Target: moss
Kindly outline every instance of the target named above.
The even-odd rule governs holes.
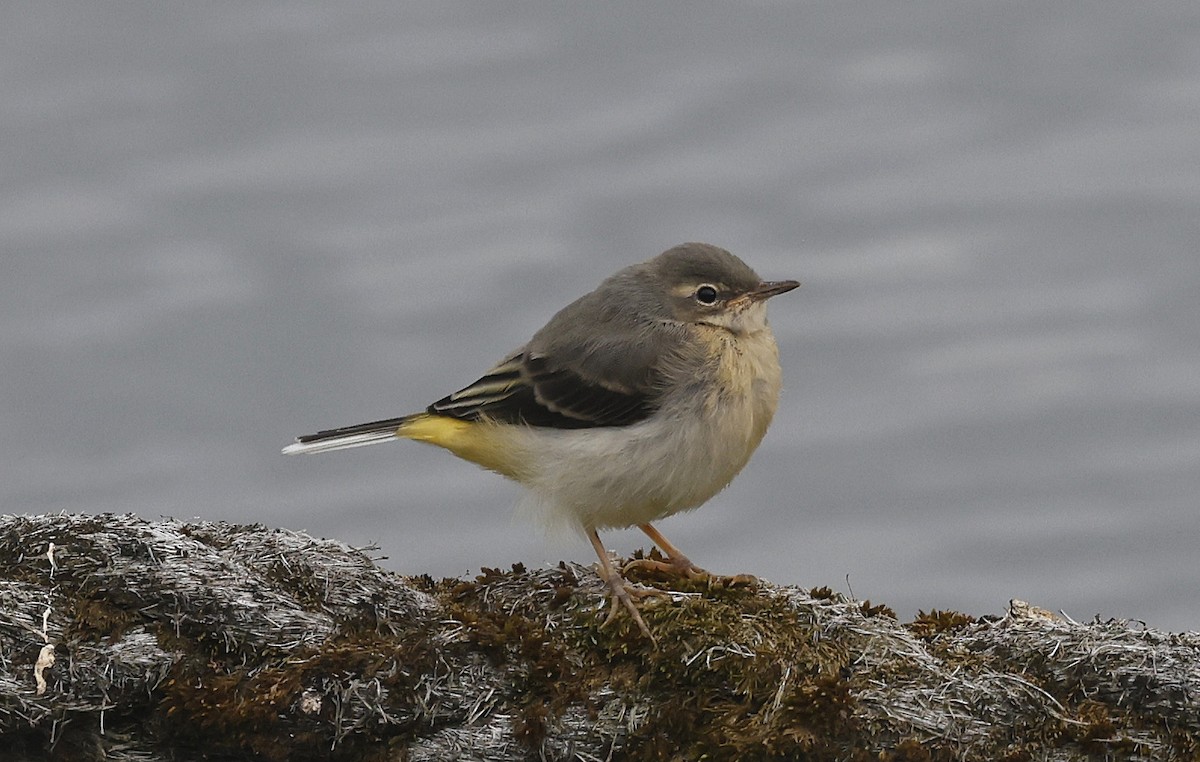
[[[203,748],[235,756],[241,754],[264,760],[362,759],[367,750],[396,737],[411,738],[416,715],[417,682],[436,667],[437,655],[427,634],[409,631],[402,638],[353,636],[331,639],[320,648],[266,665],[230,668],[193,658],[183,663],[161,687],[158,723],[165,737],[181,747]],[[347,707],[335,698],[349,686],[371,693],[391,722],[363,722],[361,717],[347,717]],[[298,705],[307,688],[326,697],[316,712],[307,715]]]
[[[809,589],[809,596],[817,600],[825,600],[837,602],[841,602],[845,600],[844,596],[834,591],[826,585]]]
[[[898,618],[894,610],[890,607],[884,604],[872,604],[869,599],[864,601],[860,604],[859,608],[863,615],[869,618],[874,617],[882,617],[894,620]]]
[[[75,598],[72,602],[73,616],[63,634],[63,638],[72,642],[97,642],[105,638],[120,638],[133,624],[145,621],[144,617],[135,610],[108,600],[95,598],[84,595]]]
[[[1137,744],[1120,729],[1131,727],[1130,717],[1122,717],[1119,722],[1114,715],[1114,709],[1100,702],[1089,700],[1083,700],[1074,707],[1075,722],[1064,725],[1063,740],[1068,743],[1077,743],[1090,754],[1110,755],[1115,752],[1128,753],[1137,751]]]
[[[1171,750],[1181,759],[1195,760],[1200,758],[1200,735],[1183,729],[1173,729],[1169,736]]]
[[[510,697],[517,706],[512,733],[533,755],[569,708],[600,712],[592,697],[614,690],[626,706],[643,705],[650,707],[614,759],[844,759],[853,745],[855,699],[845,675],[852,655],[843,642],[822,637],[812,619],[780,596],[763,594],[756,585],[742,579],[671,579],[672,600],[647,599],[640,608],[651,630],[661,634],[656,645],[642,636],[628,617],[621,616],[605,628],[606,608],[596,608],[595,591],[577,595],[578,581],[568,566],[557,577],[532,576],[519,564],[508,572],[485,568],[472,581],[445,580],[438,589],[453,620],[461,623],[464,642],[497,667],[516,668]],[[562,609],[571,625],[546,629],[546,607]],[[644,584],[662,584],[661,574],[638,574]]]
[[[933,762],[934,757],[929,748],[914,739],[907,739],[902,741],[882,755],[881,762]]]
[[[892,608],[883,604],[873,604],[869,599],[858,603],[859,608],[863,615],[869,617],[886,617],[894,620],[898,617]],[[817,600],[838,603],[852,602],[847,597],[834,591],[826,585],[809,589],[809,596]]]
[[[546,584],[535,584],[523,567],[518,564],[509,572],[485,568],[473,581],[422,579],[421,586],[441,599],[446,618],[440,623],[384,634],[358,628],[343,629],[320,647],[249,668],[237,666],[237,660],[203,646],[210,641],[189,632],[183,642],[193,642],[193,654],[162,687],[161,725],[172,741],[186,747],[200,745],[227,753],[238,752],[263,760],[360,759],[367,749],[408,742],[416,738],[420,681],[443,670],[446,662],[469,662],[469,654],[480,654],[494,666],[510,669],[506,689],[519,708],[513,720],[513,736],[533,750],[544,741],[548,724],[570,704],[582,701],[581,685],[566,678],[570,670],[564,638],[548,632],[540,614],[546,600],[563,599],[563,589],[574,590],[574,577],[566,572]],[[389,722],[351,723],[339,716],[335,702],[325,701],[304,732],[296,733],[297,701],[307,688],[327,697],[341,685],[376,685],[382,694],[377,707]],[[437,637],[448,629],[459,635],[449,642]]]
[[[480,730],[469,726],[482,717],[488,741],[520,758],[719,759],[875,760],[921,762],[1063,758],[1200,759],[1191,693],[1197,640],[1103,622],[1087,624],[1010,615],[994,620],[934,609],[901,626],[890,609],[818,587],[809,594],[741,578],[678,579],[652,571],[631,573],[635,580],[667,593],[639,606],[658,643],[646,639],[623,612],[609,627],[604,586],[584,567],[485,569],[471,580],[397,579],[339,544],[253,527],[149,525],[133,518],[11,520],[0,533],[0,556],[9,571],[6,604],[14,624],[4,632],[15,675],[26,681],[40,647],[41,613],[48,601],[60,661],[46,673],[51,689],[43,698],[28,691],[9,697],[9,751],[48,749],[46,758],[101,759],[110,745],[135,736],[141,746],[212,759],[399,759],[417,742],[428,748]],[[134,627],[158,635],[157,645],[143,637],[116,643]],[[45,549],[51,541],[60,549],[53,578]],[[39,724],[17,726],[16,708]],[[284,565],[274,548],[293,548]]]
[[[547,725],[570,705],[586,699],[568,656],[568,643],[564,634],[547,631],[544,610],[545,605],[561,606],[575,588],[577,581],[567,567],[561,565],[559,574],[550,578],[530,575],[522,564],[515,564],[509,574],[485,567],[472,582],[447,581],[444,604],[452,618],[462,624],[466,645],[482,653],[496,666],[516,667],[510,693],[517,703],[518,713],[513,726],[514,736],[534,750],[546,736]]]
[[[978,621],[975,617],[955,611],[945,611],[933,609],[929,612],[919,611],[917,617],[906,626],[914,635],[924,640],[931,640],[944,633],[952,632],[974,624]]]
[[[624,695],[629,703],[643,702],[651,708],[647,717],[630,735],[622,759],[819,759],[841,757],[848,734],[852,732],[854,699],[841,675],[850,655],[842,645],[819,637],[812,622],[776,596],[762,596],[755,585],[714,578],[672,581],[674,600],[648,600],[640,609],[652,632],[669,633],[654,644],[642,637],[628,617],[620,617],[608,628],[598,626],[602,615],[591,611],[576,611],[581,653],[587,654],[579,676],[592,694],[606,685]],[[651,582],[654,574],[638,577]]]

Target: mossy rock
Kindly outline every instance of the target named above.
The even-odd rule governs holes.
[[[147,522],[132,516],[58,516],[0,517],[0,729],[7,743],[5,759],[124,760],[509,760],[513,759],[716,760],[953,760],[1195,759],[1200,753],[1200,636],[1163,633],[1119,621],[1080,623],[1014,604],[1004,615],[979,617],[932,609],[906,624],[885,606],[849,599],[826,588],[806,590],[742,578],[682,580],[646,572],[635,580],[664,592],[640,606],[657,642],[650,642],[624,615],[606,627],[606,591],[591,569],[567,563],[547,569],[486,569],[473,579],[406,578],[381,568],[362,550],[284,530],[214,523]]]

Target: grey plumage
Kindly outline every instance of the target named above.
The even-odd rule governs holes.
[[[609,620],[623,607],[647,636],[653,637],[633,602],[638,595],[611,564],[597,533],[602,528],[638,526],[670,557],[667,563],[642,559],[633,565],[650,565],[689,575],[703,573],[653,527],[651,522],[701,505],[735,478],[760,442],[776,410],[781,379],[777,348],[766,319],[766,300],[800,285],[794,281],[765,282],[737,257],[715,246],[690,242],[669,250],[650,261],[624,268],[558,312],[528,343],[470,385],[431,404],[424,413],[322,432],[301,438],[284,453],[319,452],[371,444],[397,437],[432,443],[522,483],[530,490],[521,508],[547,527],[570,526],[584,532],[595,548],[614,603]]]
[[[690,337],[685,324],[701,312],[689,294],[675,293],[679,284],[711,284],[721,299],[752,290],[762,282],[754,271],[729,252],[709,244],[691,243],[674,247],[650,261],[626,267],[604,281],[598,288],[561,309],[519,352],[506,359],[474,383],[432,404],[427,412],[469,420],[487,418],[502,422],[565,429],[630,425],[651,416],[660,406],[673,368],[693,365],[683,354],[704,352]],[[612,300],[612,293],[625,294],[624,300]]]

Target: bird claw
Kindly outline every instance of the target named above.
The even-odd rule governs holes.
[[[610,590],[610,611],[602,626],[607,627],[616,619],[622,609],[627,611],[642,633],[656,646],[657,642],[641,615],[634,600],[650,597],[669,597],[669,593],[651,588],[632,587],[619,573],[614,572],[607,576],[600,574]]]
[[[632,569],[656,571],[673,576],[694,580],[709,577],[710,573],[692,563],[686,556],[680,555],[669,557],[664,561],[649,558],[635,559],[626,564],[622,569],[622,574],[628,573]]]

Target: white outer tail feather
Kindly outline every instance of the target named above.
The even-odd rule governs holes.
[[[296,442],[283,448],[282,453],[286,455],[301,454],[311,454],[366,446],[396,439],[396,431],[394,427],[386,430],[359,433],[308,442]]]

